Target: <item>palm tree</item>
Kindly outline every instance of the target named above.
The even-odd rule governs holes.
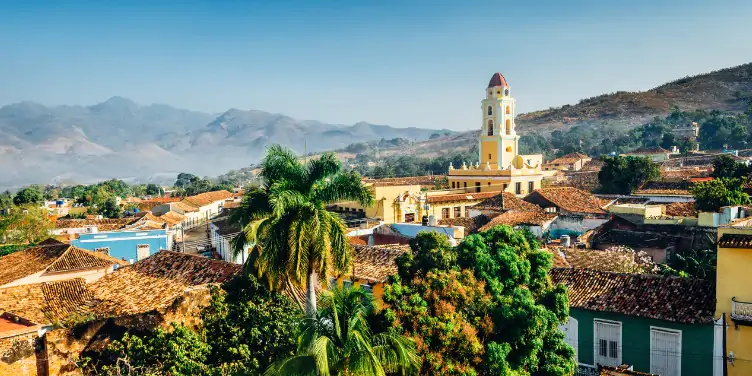
[[[303,164],[299,163],[293,152],[278,145],[270,147],[261,164],[262,186],[248,191],[240,207],[231,216],[230,221],[241,225],[243,230],[233,241],[235,252],[240,252],[248,245],[252,245],[249,265],[277,287],[292,284],[306,287],[306,311],[309,316],[316,315],[316,299],[315,290],[319,276],[325,277],[328,272],[345,273],[351,261],[352,248],[347,240],[345,226],[339,216],[326,210],[327,204],[343,201],[356,201],[365,207],[373,204],[373,194],[362,182],[358,173],[340,173],[340,163],[331,152]]]
[[[373,297],[359,288],[335,288],[322,294],[322,307],[317,316],[308,318],[303,321],[298,339],[297,354],[273,364],[266,372],[266,376],[384,376],[388,374],[414,374],[419,364],[419,359],[415,352],[415,345],[411,340],[401,335],[387,332],[372,334],[366,317],[373,311]]]

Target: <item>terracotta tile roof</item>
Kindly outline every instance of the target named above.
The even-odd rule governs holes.
[[[0,257],[0,285],[4,285],[27,276],[44,271],[57,272],[89,268],[104,267],[115,264],[123,264],[123,261],[104,255],[81,249],[67,244],[62,243],[49,245],[31,247]]]
[[[490,80],[488,86],[488,88],[499,87],[507,87],[509,86],[506,80],[502,74],[500,73],[495,73]]]
[[[513,227],[520,225],[524,225],[541,226],[554,220],[558,215],[555,213],[548,213],[541,210],[537,211],[524,211],[526,212],[509,211],[501,214],[495,217],[488,223],[478,229],[478,231],[485,231],[499,225],[505,225]]]
[[[584,154],[578,152],[570,153],[555,159],[548,162],[545,164],[572,164],[584,159],[591,159],[590,157]]]
[[[146,200],[142,200],[142,201],[138,203],[138,209],[141,211],[148,211],[152,209],[157,206],[169,203],[178,202],[182,199],[179,197],[169,197],[165,198],[161,197],[159,198],[154,198]]]
[[[695,207],[695,202],[676,202],[675,203],[671,203],[665,206],[665,214],[669,216],[694,217],[697,217],[698,213]]]
[[[222,201],[233,197],[233,193],[225,190],[221,190],[217,191],[207,192],[192,196],[186,197],[183,201],[198,207],[205,206],[217,201]]]
[[[197,212],[199,211],[199,207],[185,200],[182,201],[178,202],[177,202],[173,204],[175,208],[176,208],[183,211],[184,212]]]
[[[611,244],[622,245],[637,248],[650,248],[667,249],[676,245],[677,241],[677,237],[662,233],[622,230],[612,228],[593,235],[591,239],[591,244]]]
[[[366,178],[362,180],[366,184],[371,184],[375,187],[407,185],[417,185],[432,186],[444,182],[445,176],[443,175],[433,175],[429,176],[404,177],[398,178],[388,178],[376,179]]]
[[[682,180],[680,181],[649,181],[643,184],[634,194],[651,195],[675,195],[692,196],[689,190],[692,184],[692,183]]]
[[[604,165],[605,167],[605,162],[598,159],[594,159],[584,163],[584,164],[582,168],[581,167],[580,172],[599,172]]]
[[[752,235],[740,234],[724,234],[718,242],[718,247],[727,248],[752,248]]]
[[[480,192],[478,193],[473,193],[453,194],[443,195],[427,196],[427,203],[442,203],[453,202],[476,201],[485,199],[490,198],[499,194],[498,192]]]
[[[232,209],[239,208],[241,204],[241,202],[231,201],[227,201],[223,204],[223,208],[226,209]]]
[[[572,187],[551,187],[537,190],[525,197],[524,200],[544,207],[548,206],[540,203],[541,199],[565,211],[576,213],[601,214],[605,214],[605,211],[600,207],[600,203],[591,193]]]
[[[639,274],[656,272],[656,265],[648,255],[643,252],[635,252],[634,250],[624,247],[613,247],[606,250],[588,249],[582,249],[567,247],[547,247],[545,250],[554,255],[554,259],[560,258],[564,261],[559,263],[566,266],[557,266],[555,262],[553,267],[569,267],[623,273],[634,273]]]
[[[128,265],[128,263],[119,259],[107,255],[99,252],[95,252],[68,245],[68,249],[45,270],[48,272],[58,272],[69,271],[93,268],[105,267],[116,264],[123,266]]]
[[[557,247],[551,248],[546,247],[546,248],[541,249],[553,255],[552,262],[552,268],[568,268],[572,266],[567,262],[565,254]]]
[[[542,209],[538,206],[530,203],[518,198],[513,194],[509,192],[503,192],[485,200],[476,205],[471,208],[477,210],[508,211],[508,210],[527,211],[533,211]]]
[[[353,277],[357,279],[366,280],[372,283],[380,283],[385,281],[389,276],[397,273],[396,258],[405,253],[410,251],[410,246],[406,245],[392,244],[394,245],[382,245],[374,246],[354,245]]]
[[[440,219],[438,222],[439,225],[448,226],[464,226],[466,235],[478,231],[483,225],[487,224],[490,220],[489,216],[483,215],[473,217],[462,217],[456,218]]]
[[[121,229],[139,219],[135,217],[126,217],[128,218],[110,219],[58,219],[55,224],[55,228],[60,229],[82,228],[86,226],[97,226],[98,231],[112,231]]]
[[[567,287],[570,307],[594,311],[619,313],[634,316],[689,324],[706,323],[712,322],[715,308],[715,293],[713,285],[709,282],[697,279],[641,274],[625,274],[573,268],[556,268],[549,271],[553,283],[562,283]]]
[[[189,289],[209,284],[222,283],[232,278],[242,269],[242,265],[234,264],[193,255],[169,251],[161,251],[130,266],[123,267],[114,272],[103,277],[88,286],[93,295],[92,310],[97,317],[112,317],[133,315],[167,308]]]
[[[661,147],[642,147],[627,153],[624,154],[629,155],[653,154],[668,153],[669,153],[669,151]]]
[[[173,226],[181,223],[187,218],[183,215],[173,211],[170,211],[158,217],[164,222],[167,223],[171,226]]]
[[[600,366],[600,371],[599,375],[602,376],[661,376],[657,374],[647,373],[637,371],[629,370],[628,367],[603,366],[602,366]]]
[[[698,178],[709,177],[712,172],[712,169],[702,169],[696,167],[692,168],[672,169],[662,169],[660,172],[660,176],[665,179],[683,179]]]
[[[86,313],[88,309],[88,303],[91,298],[91,293],[87,290],[85,281],[82,277],[68,280],[16,286],[0,289],[0,311],[10,312],[39,324],[49,324],[64,320],[72,316]]]

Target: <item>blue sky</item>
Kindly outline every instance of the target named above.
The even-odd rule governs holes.
[[[345,124],[361,121],[398,126],[468,129],[478,126],[479,104],[491,74],[500,70],[509,82],[522,112],[573,103],[583,98],[618,90],[644,90],[673,79],[752,61],[752,1],[641,0],[625,1],[529,1],[512,3],[500,1],[284,1],[65,1],[0,1],[0,105],[29,99],[45,104],[93,104],[119,94],[141,104],[160,103],[209,112],[222,112],[228,108],[255,109],[286,114],[298,118]]]

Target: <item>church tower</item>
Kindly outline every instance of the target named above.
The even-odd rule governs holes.
[[[482,115],[482,130],[479,142],[479,160],[481,165],[489,163],[492,169],[506,169],[512,164],[514,157],[518,155],[518,137],[515,130],[515,100],[510,94],[510,88],[502,73],[495,73],[490,80],[481,107]]]

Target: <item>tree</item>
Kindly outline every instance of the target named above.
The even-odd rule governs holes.
[[[645,182],[660,177],[660,172],[656,164],[655,164],[647,158],[614,156],[615,157],[600,157],[606,163],[599,172],[598,177],[601,192],[615,194],[630,194]]]
[[[743,147],[746,145],[748,136],[746,128],[740,119],[734,116],[721,114],[715,111],[711,113],[711,117],[700,126],[699,137],[701,141],[704,149],[719,149],[728,147],[735,148]]]
[[[202,314],[203,327],[202,332],[209,340],[212,350],[207,359],[207,363],[219,370],[219,374],[228,375],[260,374],[274,362],[282,358],[293,355],[296,347],[296,332],[301,313],[298,307],[286,296],[270,290],[251,275],[243,274],[226,283],[221,290],[214,289],[211,302]]]
[[[747,179],[750,173],[750,169],[746,164],[737,162],[729,155],[723,155],[713,160],[713,177],[718,178],[732,178]]]
[[[362,182],[358,173],[340,173],[340,163],[333,154],[327,153],[302,165],[290,150],[275,144],[269,150],[261,163],[263,184],[259,187],[248,191],[239,209],[232,213],[230,221],[239,224],[244,231],[233,239],[235,251],[240,252],[248,245],[252,245],[252,255],[248,258],[258,272],[278,287],[290,282],[307,288],[306,306],[309,316],[316,313],[315,287],[319,276],[325,276],[330,271],[345,272],[351,261],[352,248],[347,238],[344,224],[339,216],[325,209],[328,204],[341,201],[356,201],[365,206],[373,204],[373,194]]]
[[[372,296],[358,288],[336,288],[322,294],[322,307],[317,316],[303,321],[298,339],[298,348],[295,355],[275,363],[265,374],[271,376],[303,375],[318,376],[343,376],[347,375],[382,376],[389,374],[403,374],[416,368],[419,362],[414,349],[414,343],[404,336],[390,332],[372,333],[367,318],[373,311]]]
[[[552,263],[551,255],[538,249],[538,244],[533,235],[526,231],[518,231],[506,226],[499,226],[482,233],[470,235],[457,247],[451,247],[445,237],[435,233],[420,233],[411,243],[411,251],[398,259],[398,275],[391,277],[385,288],[384,299],[388,306],[383,316],[395,331],[416,339],[418,354],[423,358],[420,374],[465,375],[489,374],[570,375],[575,371],[574,350],[564,342],[564,337],[557,327],[568,318],[568,301],[565,286],[552,286],[547,275]]]
[[[34,244],[48,238],[50,230],[54,228],[54,224],[47,216],[43,209],[38,208],[34,205],[28,205],[24,207],[13,207],[8,215],[0,216],[0,241],[5,236],[5,242],[12,243]]]
[[[43,197],[41,191],[35,186],[29,186],[31,187],[24,188],[17,192],[13,200],[15,205],[20,206],[30,204],[38,204],[43,201]]]
[[[685,253],[672,252],[668,258],[662,272],[667,275],[673,275],[685,277],[690,277],[702,279],[715,283],[717,266],[717,253],[715,250],[703,249],[693,249]]]
[[[6,190],[5,192],[1,193],[0,194],[0,211],[4,209],[6,209],[10,208],[13,204],[13,196],[10,192]]]
[[[213,187],[212,183],[208,179],[204,179],[194,176],[191,180],[189,184],[185,188],[185,196],[192,196],[197,195],[203,193],[212,191]]]
[[[155,184],[147,184],[145,188],[145,193],[146,195],[155,196],[160,196],[164,194],[164,190],[159,186]]]
[[[118,203],[116,198],[114,196],[110,196],[105,202],[103,206],[100,207],[99,213],[103,216],[107,218],[122,218],[122,211]]]
[[[168,374],[173,376],[208,375],[208,369],[205,362],[211,350],[210,346],[195,332],[184,326],[173,323],[171,330],[157,329],[152,333],[144,336],[139,336],[126,332],[123,338],[110,344],[105,356],[115,360],[114,365],[104,365],[98,374],[131,374],[130,369],[151,370],[144,374]]]
[[[740,205],[750,204],[750,197],[743,191],[741,179],[731,178],[717,178],[710,181],[698,183],[689,189],[695,198],[695,206],[697,210],[704,211],[714,212],[725,206]]]
[[[83,365],[90,374],[119,375],[141,374],[146,375],[259,375],[275,361],[293,355],[296,348],[296,333],[302,313],[289,297],[273,292],[251,275],[240,275],[218,287],[211,287],[211,302],[200,312],[201,324],[196,330],[180,325],[173,325],[170,329],[144,333],[130,333],[115,341],[104,351],[85,361]]]
[[[441,138],[441,134],[437,133],[432,133],[429,138],[429,140],[431,140]]]
[[[198,178],[195,175],[187,173],[179,173],[175,182],[174,185],[177,188],[185,188],[192,182],[194,178]]]

